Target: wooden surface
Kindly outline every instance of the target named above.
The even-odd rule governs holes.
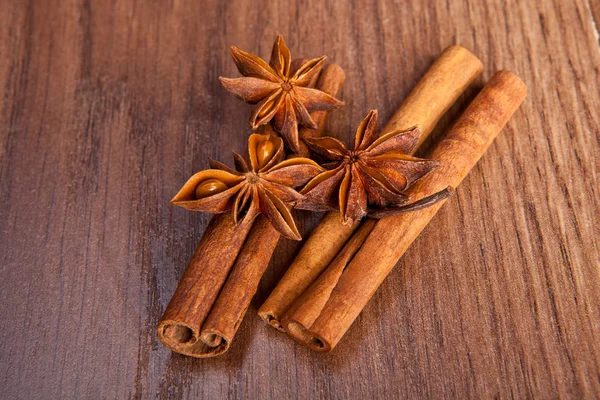
[[[600,94],[599,1],[516,1],[331,2],[111,1],[47,1],[5,0],[0,3],[0,185],[0,397],[13,399],[86,398],[554,398],[592,398],[600,396],[600,224],[599,162]],[[244,150],[249,109],[220,87],[217,76],[238,76],[228,50],[230,43],[266,57],[277,32],[284,34],[293,55],[311,57],[326,54],[348,72],[341,98],[348,104],[331,115],[328,132],[347,141],[369,108],[376,108],[385,122],[434,59],[448,44],[461,44],[482,58],[485,74],[440,124],[437,137],[453,122],[484,81],[497,69],[511,69],[527,83],[530,95],[485,156],[403,258],[335,350],[329,355],[314,354],[263,324],[254,313],[299,247],[296,243],[282,242],[228,354],[216,359],[198,360],[171,353],[156,340],[156,325],[210,217],[170,206],[169,200],[192,173],[207,166],[207,156],[230,163],[230,149]],[[319,216],[299,215],[303,233],[309,233]]]

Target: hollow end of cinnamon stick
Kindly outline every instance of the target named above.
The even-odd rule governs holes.
[[[206,332],[201,335],[203,342],[212,347],[216,347],[228,341],[222,336],[216,333],[212,332]]]
[[[160,323],[158,327],[158,336],[160,340],[165,346],[178,353],[198,358],[204,358],[217,356],[226,352],[230,345],[230,341],[217,333],[202,332],[202,335],[196,330],[178,321],[166,320]]]
[[[272,327],[280,331],[283,331],[283,328],[280,319],[273,314],[275,313],[269,312],[259,312],[259,316]]]
[[[314,351],[325,353],[332,350],[331,346],[326,339],[312,332],[299,322],[292,319],[285,315],[282,320],[282,325],[289,336],[297,342]]]
[[[167,323],[162,326],[162,335],[164,339],[170,343],[175,346],[182,346],[192,344],[197,341],[197,333],[195,333],[193,329],[187,326],[175,322],[171,324]]]

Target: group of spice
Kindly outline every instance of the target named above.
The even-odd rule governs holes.
[[[322,137],[328,112],[345,104],[337,98],[345,79],[344,69],[335,64],[325,65],[326,57],[294,60],[282,37],[277,36],[269,63],[232,45],[232,56],[242,78],[219,78],[224,88],[245,102],[253,104],[249,123],[252,129],[245,155],[233,153],[234,168],[210,159],[210,168],[194,174],[172,200],[173,204],[192,210],[216,214],[208,225],[186,270],[158,325],[158,337],[164,345],[176,352],[196,357],[212,357],[226,352],[230,346],[281,237],[302,240],[294,219],[293,208],[327,212],[257,313],[264,321],[310,349],[326,353],[335,347],[382,282],[404,253],[482,156],[526,96],[525,84],[509,71],[496,72],[425,160],[413,155],[430,134],[440,119],[484,69],[481,61],[462,46],[452,46],[446,49],[423,76],[384,128],[380,132],[377,112],[371,109],[357,127],[353,147],[333,137]]]

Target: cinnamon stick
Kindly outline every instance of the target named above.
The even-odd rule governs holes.
[[[406,250],[447,200],[443,200],[431,207],[378,221],[360,249],[345,268],[332,264],[333,269],[344,269],[325,303],[322,294],[316,290],[301,300],[305,304],[324,304],[320,311],[312,307],[305,312],[300,303],[284,319],[285,329],[294,339],[316,351],[325,352],[333,349],[382,282]],[[439,167],[416,184],[411,191],[416,195],[433,193],[449,186],[457,187],[475,165],[507,122],[526,97],[526,88],[523,82],[511,72],[501,71],[493,76],[481,92],[472,102],[456,124],[429,157],[440,162]]]
[[[257,289],[261,278],[272,255],[262,250],[276,247],[280,234],[264,216],[260,215],[256,220],[244,244],[225,284],[202,328],[201,335],[201,340],[209,346],[204,353],[206,357],[219,355],[227,351],[239,327]]]
[[[293,339],[297,336],[302,337],[302,342],[314,340],[319,340],[311,337],[305,337],[305,329],[295,329],[299,324],[305,327],[310,327],[320,314],[330,296],[345,268],[360,248],[374,227],[376,222],[374,219],[367,219],[348,241],[344,247],[326,269],[310,287],[310,288],[303,293],[282,318],[282,324],[285,330],[294,332]],[[319,346],[318,342],[314,342],[314,346]]]
[[[427,138],[439,120],[469,85],[481,72],[483,68],[481,61],[466,49],[460,46],[451,46],[444,51],[420,80],[382,131],[381,135],[400,129],[406,129],[419,124],[422,133],[417,148]],[[327,214],[315,229],[279,283],[259,310],[258,315],[273,327],[281,329],[281,318],[298,298],[317,278],[333,260],[360,224],[349,227],[341,224],[339,212],[332,212]]]
[[[252,225],[251,223],[243,223],[236,226],[230,211],[213,217],[208,225],[182,278],[157,327],[158,338],[164,345],[174,351],[187,355],[199,357],[212,351],[211,347],[201,340],[200,329],[210,312]]]

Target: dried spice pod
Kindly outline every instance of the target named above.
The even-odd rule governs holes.
[[[310,159],[301,157],[285,160],[285,153],[282,139],[266,130],[266,134],[252,134],[248,141],[248,161],[234,152],[234,158],[236,169],[232,169],[221,163],[213,160],[209,161],[212,169],[201,171],[191,177],[173,199],[172,203],[190,210],[219,214],[233,209],[233,217],[236,224],[242,222],[246,224],[254,220],[259,213],[263,213],[277,231],[289,238],[297,240],[301,238],[291,213],[291,206],[303,197],[294,188],[302,185],[323,170],[319,165]]]
[[[296,69],[292,67],[291,54],[281,35],[278,35],[273,47],[271,58],[269,63],[254,55],[232,46],[232,56],[239,71],[244,77],[238,78],[230,78],[220,77],[219,80],[226,89],[240,99],[251,104],[257,104],[253,107],[249,124],[255,130],[271,121],[274,128],[285,140],[289,148],[294,152],[298,152],[300,148],[298,129],[298,125],[314,129],[319,127],[309,113],[318,110],[329,110],[340,107],[345,104],[327,93],[309,86],[321,69],[326,58],[325,56],[306,61]]]
[[[328,170],[318,175],[306,184],[302,192],[306,196],[296,207],[316,211],[326,211],[339,209],[344,224],[350,226],[367,215],[370,210],[376,212],[380,218],[388,211],[393,212],[405,211],[430,204],[432,201],[421,201],[415,205],[407,204],[408,198],[405,193],[409,187],[436,167],[438,162],[416,158],[410,155],[417,144],[421,133],[418,127],[394,131],[379,137],[379,132],[377,111],[371,110],[356,130],[354,150],[348,149],[343,142],[331,137],[304,139],[309,149],[327,161],[324,165]],[[428,198],[428,200],[440,198],[439,193]]]

